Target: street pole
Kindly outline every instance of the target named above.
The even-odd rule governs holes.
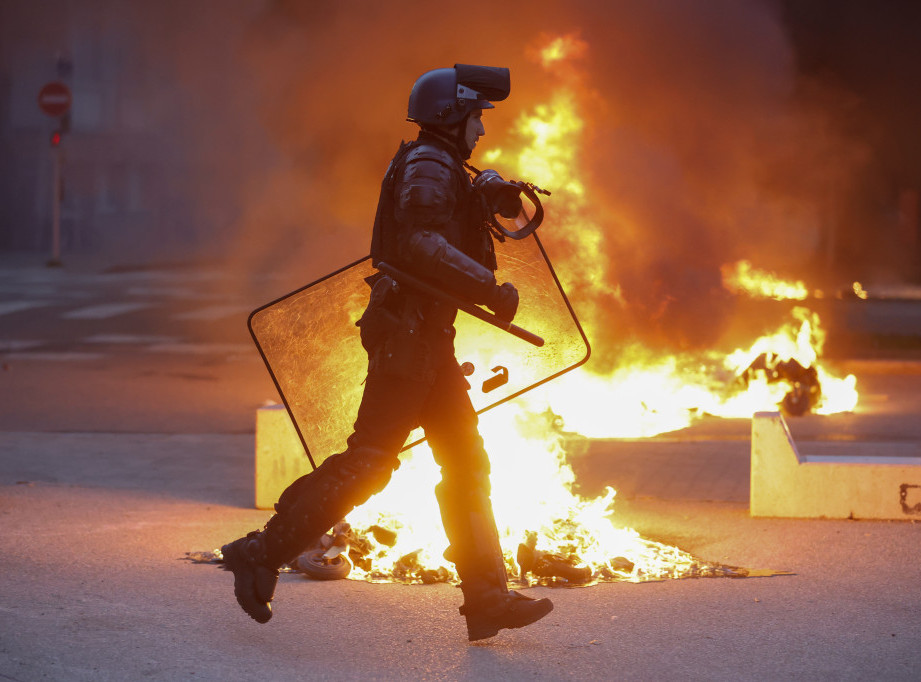
[[[62,152],[60,147],[64,133],[69,132],[69,113],[72,100],[72,95],[68,85],[56,81],[45,84],[38,93],[38,105],[45,114],[57,120],[57,127],[51,135],[51,145],[53,172],[52,177],[52,253],[47,265],[51,267],[61,266],[61,247],[60,220],[62,193],[62,167],[63,161]],[[62,67],[59,61],[59,72]]]
[[[62,267],[61,256],[61,240],[60,229],[62,174],[62,156],[60,144],[52,144],[52,159],[53,163],[52,184],[52,248],[51,259],[47,262],[47,267]]]

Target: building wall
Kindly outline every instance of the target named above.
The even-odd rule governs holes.
[[[44,83],[60,79],[70,87],[73,97],[69,131],[62,140],[63,192],[61,219],[62,248],[64,252],[117,252],[136,255],[181,251],[196,246],[194,207],[190,205],[179,179],[190,175],[189,159],[182,154],[182,141],[170,135],[169,117],[175,115],[168,98],[175,87],[168,69],[161,68],[134,44],[130,26],[106,19],[106,13],[119,5],[110,3],[76,3],[65,0],[44,0],[37,3],[4,3],[0,12],[0,194],[0,249],[38,251],[50,249],[52,210],[52,168],[51,133],[61,122],[39,111],[37,94]]]

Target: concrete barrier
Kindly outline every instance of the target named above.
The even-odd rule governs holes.
[[[752,418],[750,508],[751,516],[772,517],[889,519],[921,519],[921,457],[917,445],[890,443],[828,443],[838,452],[831,454],[800,454],[780,412],[758,412]]]
[[[256,417],[255,488],[255,506],[259,509],[273,509],[281,493],[291,482],[312,470],[304,449],[288,413],[283,405],[272,405],[259,408]]]

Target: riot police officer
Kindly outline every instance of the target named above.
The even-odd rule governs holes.
[[[223,547],[225,567],[234,573],[237,603],[257,622],[268,622],[279,568],[291,561],[354,508],[385,487],[399,463],[397,456],[412,429],[421,425],[443,476],[435,491],[450,548],[444,554],[456,567],[465,601],[461,607],[471,641],[491,637],[501,629],[522,627],[541,619],[553,609],[549,599],[533,600],[508,589],[506,572],[490,501],[489,461],[477,428],[478,420],[467,392],[469,387],[454,356],[454,320],[458,312],[452,305],[379,274],[373,280],[369,304],[358,323],[363,345],[369,356],[368,373],[355,425],[344,452],[328,457],[315,471],[295,481],[282,494],[264,531],[255,531]],[[371,247],[372,263],[385,262],[467,300],[487,307],[510,322],[518,307],[518,292],[511,283],[497,284],[494,243],[487,221],[491,212],[513,218],[521,208],[518,185],[504,182],[495,171],[485,171],[472,179],[464,165],[485,130],[481,113],[509,95],[511,78],[507,68],[461,65],[426,72],[415,83],[409,98],[408,119],[421,126],[417,140],[401,144],[382,182]]]

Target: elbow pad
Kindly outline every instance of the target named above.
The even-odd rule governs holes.
[[[489,304],[494,297],[497,286],[493,272],[448,243],[442,235],[432,232],[422,231],[413,234],[408,243],[408,252],[415,271],[422,276],[443,284],[446,288],[475,302]]]

